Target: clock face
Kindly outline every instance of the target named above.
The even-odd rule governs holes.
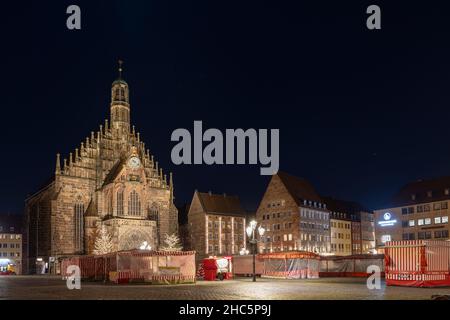
[[[139,158],[135,157],[131,157],[128,163],[128,165],[132,168],[136,168],[140,167],[141,163]]]

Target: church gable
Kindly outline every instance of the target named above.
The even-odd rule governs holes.
[[[110,184],[124,183],[128,182],[141,183],[146,184],[147,178],[145,170],[140,163],[140,159],[136,156],[132,156],[127,159],[123,159],[118,161],[116,165],[112,168],[106,177],[104,182],[103,187],[105,187]]]

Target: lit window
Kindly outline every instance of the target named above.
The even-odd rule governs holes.
[[[427,194],[428,197],[432,197],[432,191],[428,191]]]
[[[436,224],[440,224],[441,222],[441,217],[435,217],[434,220],[435,225]]]
[[[387,243],[385,242],[391,241],[391,235],[382,235],[381,239],[382,243]]]
[[[409,220],[409,226],[411,227],[415,226],[415,220]]]
[[[288,240],[291,241],[293,240],[293,238],[292,234],[289,234],[288,236]]]
[[[426,218],[425,221],[425,225],[430,225],[431,223],[431,218]]]
[[[424,225],[424,220],[422,219],[418,219],[418,225],[420,226]]]
[[[441,221],[443,222],[441,223],[448,223],[448,216],[443,216]]]

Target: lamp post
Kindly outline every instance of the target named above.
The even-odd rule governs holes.
[[[257,242],[262,241],[262,238],[265,232],[265,229],[260,225],[257,229],[257,222],[254,220],[252,220],[249,225],[246,229],[246,232],[249,239],[249,241],[252,245],[253,261],[253,282],[256,282],[256,253],[257,245],[256,247]],[[256,229],[258,230],[259,238],[259,240],[258,240],[256,232],[255,233]]]

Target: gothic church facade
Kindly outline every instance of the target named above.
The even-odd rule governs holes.
[[[112,83],[110,113],[110,121],[106,120],[97,132],[92,132],[68,158],[61,163],[60,154],[57,155],[55,172],[50,182],[43,188],[26,200],[26,252],[27,258],[24,263],[27,273],[56,272],[58,258],[93,253],[96,238],[101,228],[105,228],[111,237],[115,251],[138,249],[142,243],[146,242],[154,249],[158,249],[160,242],[164,235],[178,233],[178,213],[174,203],[174,190],[172,174],[167,177],[136,132],[130,124],[130,104],[129,87],[126,81],[122,79],[122,67],[120,66],[118,79]]]

